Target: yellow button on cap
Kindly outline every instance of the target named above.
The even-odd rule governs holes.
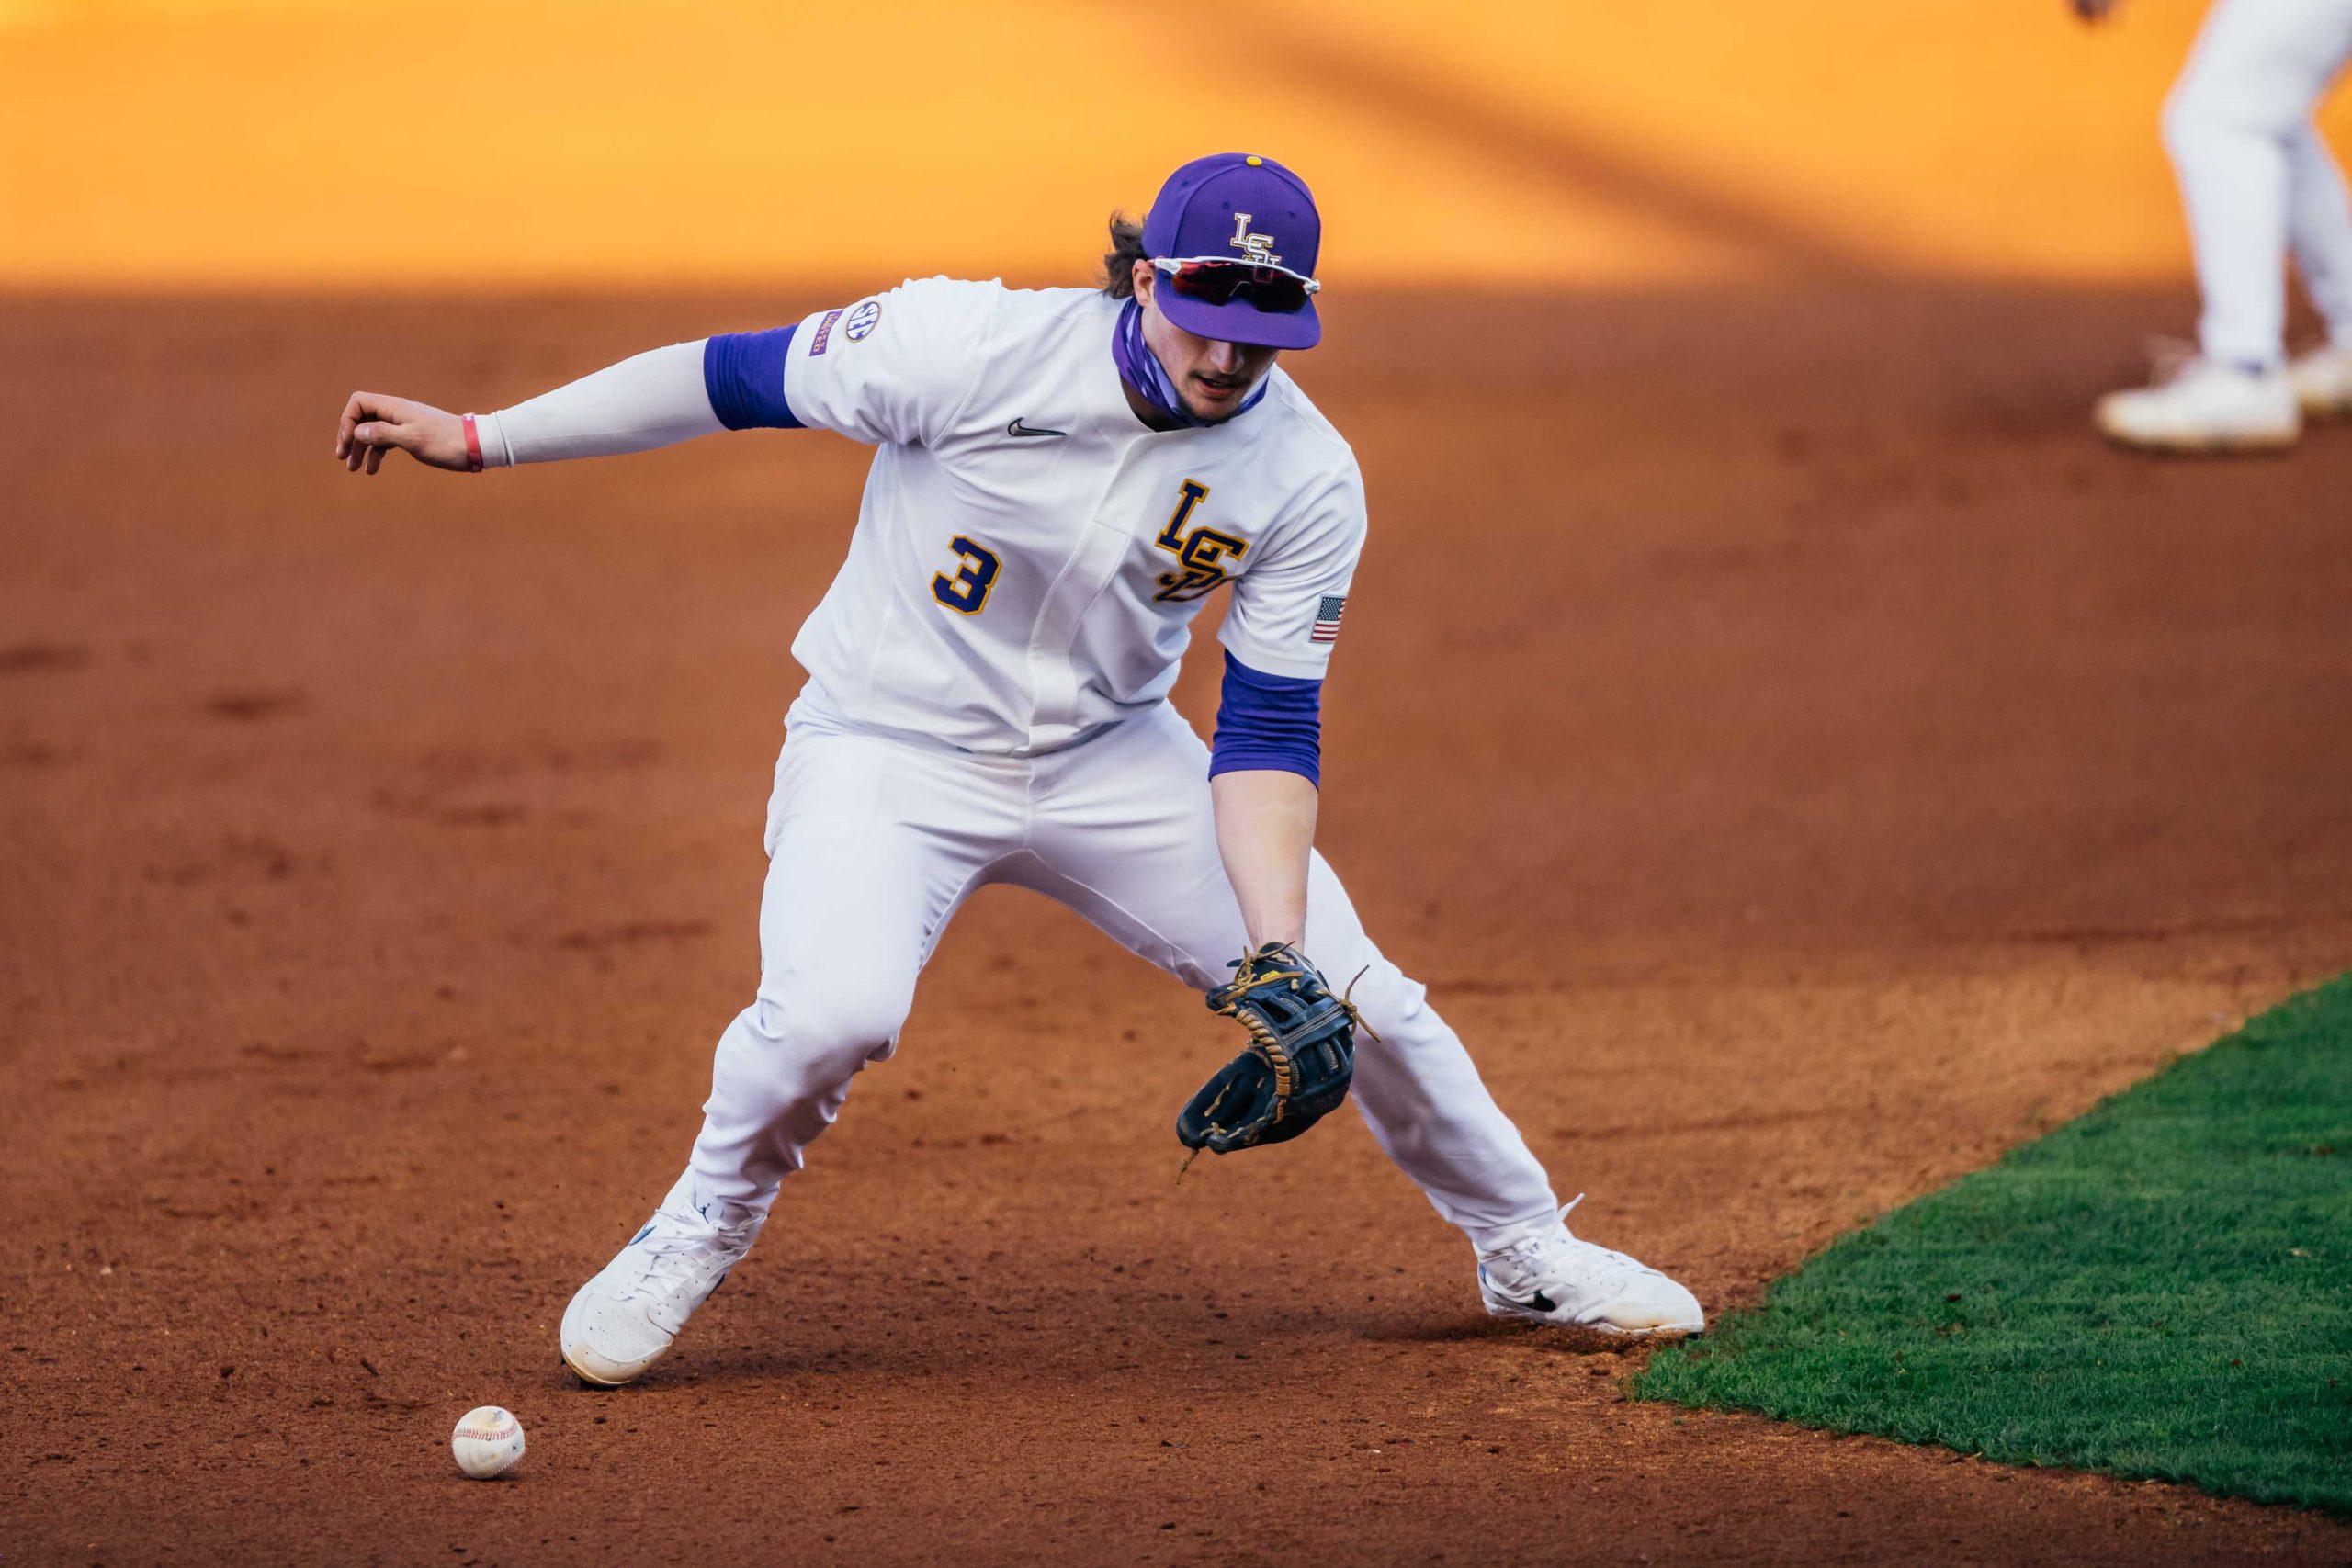
[[[1257,155],[1246,155],[1246,164],[1250,166],[1259,166],[1262,164],[1263,159]]]

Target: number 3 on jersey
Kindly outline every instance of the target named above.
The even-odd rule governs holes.
[[[931,587],[934,598],[943,605],[963,615],[975,615],[982,609],[1001,564],[998,556],[966,536],[957,536],[950,541],[950,548],[959,558],[959,568],[952,577],[944,571],[935,574]]]

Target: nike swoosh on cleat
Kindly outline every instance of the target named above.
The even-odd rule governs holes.
[[[1493,1292],[1498,1301],[1510,1306],[1548,1314],[1557,1310],[1556,1304],[1543,1292],[1537,1291],[1525,1300],[1520,1300],[1497,1290]]]
[[[1008,434],[1016,437],[1058,437],[1067,435],[1067,432],[1029,426],[1021,419],[1017,418],[1007,425]]]

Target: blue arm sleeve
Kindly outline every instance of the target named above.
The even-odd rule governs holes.
[[[784,390],[786,359],[796,328],[788,326],[762,332],[714,335],[707,340],[704,359],[705,384],[713,412],[727,429],[766,428],[805,428],[786,402]]]
[[[1225,654],[1225,670],[1209,773],[1211,778],[1228,772],[1253,770],[1288,771],[1301,775],[1319,787],[1320,681],[1261,673],[1238,661],[1229,651]]]

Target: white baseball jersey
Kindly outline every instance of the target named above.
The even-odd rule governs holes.
[[[1012,290],[999,284],[930,278],[808,318],[795,330],[785,366],[784,396],[797,420],[878,446],[846,562],[792,646],[835,712],[862,724],[922,734],[971,751],[1024,755],[1053,750],[1159,703],[1171,686],[1203,600],[1229,581],[1234,596],[1220,639],[1239,661],[1266,674],[1322,677],[1367,528],[1361,477],[1350,446],[1277,367],[1259,405],[1217,426],[1152,432],[1128,404],[1109,344],[1121,302],[1089,289]]]

